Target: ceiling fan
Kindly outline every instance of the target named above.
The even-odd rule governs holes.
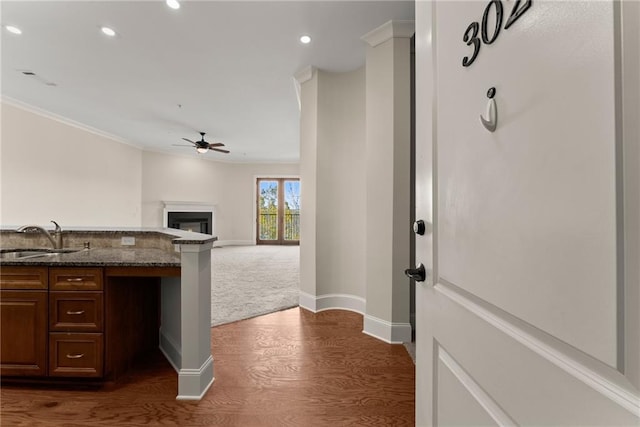
[[[223,153],[229,153],[228,150],[221,149],[215,147],[221,147],[226,144],[220,143],[209,143],[206,141],[204,139],[205,132],[200,132],[201,140],[195,142],[187,138],[181,138],[184,140],[192,144],[198,153],[205,153],[210,150],[217,151]],[[177,146],[182,146],[189,147],[191,146],[174,144],[172,145]]]

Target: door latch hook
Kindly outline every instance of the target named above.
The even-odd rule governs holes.
[[[487,107],[488,120],[481,115],[480,116],[480,120],[483,126],[490,132],[494,132],[496,128],[497,124],[498,116],[496,103],[494,97],[496,92],[495,87],[491,87],[487,92],[487,96],[489,100]]]

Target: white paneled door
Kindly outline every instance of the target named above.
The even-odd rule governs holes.
[[[426,233],[416,236],[416,259],[427,267],[427,281],[417,284],[417,425],[640,425],[638,295],[638,188],[638,121],[639,75],[638,2],[506,0],[416,2],[416,218],[426,221]]]

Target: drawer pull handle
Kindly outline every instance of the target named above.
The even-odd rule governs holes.
[[[68,354],[65,356],[69,359],[79,359],[85,356],[84,355],[83,353],[78,353],[80,354]]]
[[[65,313],[68,315],[81,315],[85,313],[85,310],[71,311],[70,310]]]
[[[83,278],[66,278],[67,282],[82,282],[83,280]]]

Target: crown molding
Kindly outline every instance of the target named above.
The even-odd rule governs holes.
[[[309,65],[296,72],[294,75],[294,79],[301,85],[312,78],[316,68],[310,65]]]
[[[294,86],[298,103],[299,111],[301,111],[301,85],[308,81],[312,79],[313,76],[316,69],[313,66],[309,65],[296,72],[293,77],[294,82]]]
[[[110,140],[142,150],[144,149],[144,147],[122,138],[104,131],[92,127],[68,118],[26,103],[7,96],[0,96],[0,102],[32,113],[61,123]]]
[[[375,47],[383,43],[392,38],[411,38],[415,32],[415,21],[395,21],[391,20],[361,37],[361,39],[370,45],[371,47]]]

